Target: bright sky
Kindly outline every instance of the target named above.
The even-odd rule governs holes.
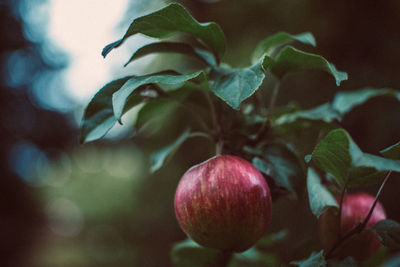
[[[69,54],[70,64],[64,72],[65,72],[68,91],[72,99],[84,105],[95,93],[99,89],[113,78],[110,70],[123,65],[124,60],[129,57],[128,50],[118,49],[118,53],[112,53],[105,59],[102,58],[101,53],[102,48],[107,44],[120,38],[126,29],[117,27],[122,20],[128,5],[128,0],[50,0],[48,34],[52,42]]]

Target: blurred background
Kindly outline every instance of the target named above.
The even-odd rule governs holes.
[[[79,145],[79,126],[85,106],[96,91],[109,81],[131,73],[141,74],[171,59],[182,68],[190,67],[188,62],[177,56],[147,56],[126,68],[122,67],[133,51],[152,40],[136,35],[104,59],[99,55],[103,46],[121,37],[133,18],[164,6],[167,2],[159,0],[0,0],[0,104],[0,171],[0,266],[171,266],[169,252],[173,243],[186,238],[176,223],[173,209],[173,195],[180,177],[188,167],[210,157],[210,149],[196,140],[186,142],[177,155],[162,169],[154,174],[148,172],[150,153],[170,141],[168,131],[173,131],[173,125],[148,138],[132,137],[135,111],[127,113],[124,127],[115,126],[103,141]],[[399,62],[400,32],[400,1],[347,1],[287,0],[217,1],[185,0],[181,1],[200,22],[215,21],[223,28],[228,42],[227,62],[235,67],[243,67],[250,64],[250,54],[259,41],[279,30],[295,34],[311,30],[317,41],[317,48],[308,50],[322,55],[335,64],[338,69],[348,72],[350,78],[338,89],[329,75],[319,72],[296,73],[284,80],[278,102],[283,105],[293,100],[302,107],[309,108],[331,100],[337,91],[361,89],[366,86],[400,88]],[[365,152],[377,154],[380,150],[400,141],[400,105],[394,98],[379,97],[356,109],[346,116],[342,124]],[[268,232],[288,229],[288,239],[270,249],[273,256],[284,262],[307,256],[319,243],[315,231],[316,222],[304,203],[304,210],[298,209],[298,202],[288,199],[279,199],[274,206],[274,217]],[[383,194],[383,202],[389,218],[400,221],[400,210],[398,192],[400,176],[394,174]],[[375,193],[376,187],[364,189]]]

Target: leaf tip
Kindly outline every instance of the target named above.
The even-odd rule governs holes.
[[[119,40],[109,44],[104,47],[101,54],[103,57],[104,58],[109,54],[111,50],[117,47],[121,44],[122,40],[122,39]]]
[[[315,47],[317,46],[316,40],[314,36],[311,32],[305,32],[304,35],[304,37],[307,41],[307,43]]]

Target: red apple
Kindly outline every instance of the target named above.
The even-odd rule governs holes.
[[[366,193],[356,193],[354,194],[349,194],[344,197],[343,203],[341,220],[342,236],[351,230],[360,222],[362,222],[366,217],[374,201],[374,197]],[[344,243],[331,255],[340,258],[351,256],[359,260],[364,260],[377,252],[381,245],[378,239],[372,232],[363,230],[360,234],[355,235]],[[322,214],[319,221],[320,225],[320,230],[321,240],[326,250],[330,249],[339,237],[339,223],[338,225],[339,215],[332,209],[330,209],[323,214]],[[378,202],[366,226],[366,228],[370,227],[382,220],[386,219],[386,215],[382,205]],[[339,204],[340,197],[335,198]]]
[[[189,169],[183,176],[178,185],[175,196],[175,213],[180,226],[187,235],[202,246],[227,251],[241,252],[246,250],[262,237],[270,220],[272,203],[269,187],[261,173],[249,162],[239,157],[228,155],[214,157]]]

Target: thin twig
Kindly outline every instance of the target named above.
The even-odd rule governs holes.
[[[212,123],[213,123],[215,132],[214,139],[216,143],[216,155],[221,155],[223,150],[224,142],[224,136],[222,130],[222,128],[217,118],[218,114],[216,111],[214,104],[208,92],[202,91],[205,95],[205,97],[209,105],[211,113]]]
[[[208,104],[210,108],[211,114],[212,122],[217,133],[218,132],[219,134],[220,130],[220,125],[218,124],[216,112],[214,104],[208,92],[207,92],[203,90],[202,91],[204,94]]]
[[[266,119],[263,123],[258,132],[256,138],[251,142],[257,144],[258,143],[270,129],[270,118],[272,115],[275,105],[280,86],[280,82],[278,81],[277,81],[273,89],[273,90],[270,101],[266,117]]]
[[[390,176],[392,172],[393,171],[389,171],[383,181],[375,197],[374,203],[373,204],[370,209],[368,214],[364,220],[356,225],[347,233],[342,237],[338,239],[335,243],[328,251],[325,255],[325,258],[328,259],[332,254],[339,246],[353,235],[361,233],[365,228],[370,218],[379,199],[382,191]]]
[[[359,223],[341,238],[337,240],[333,246],[328,251],[325,255],[325,259],[329,259],[329,258],[331,255],[342,243],[355,234],[357,234],[361,232],[362,231],[361,226],[362,228],[362,224],[360,221]]]
[[[389,171],[386,176],[379,189],[375,197],[375,199],[371,208],[367,216],[362,224],[363,226],[364,229],[370,218],[377,203],[381,195],[381,193],[390,176],[392,172],[393,171]]]

